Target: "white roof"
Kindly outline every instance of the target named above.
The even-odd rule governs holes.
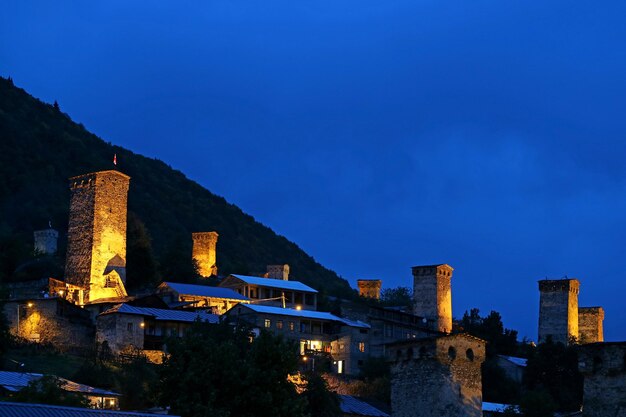
[[[248,298],[231,289],[227,288],[188,284],[171,282],[162,282],[161,288],[164,284],[180,294],[212,298],[220,298],[240,300],[249,300]]]
[[[359,321],[353,321],[336,316],[328,312],[324,312],[307,310],[298,310],[289,308],[285,308],[251,304],[245,304],[243,306],[259,313],[290,316],[304,318],[320,320],[325,320],[339,322],[352,327],[370,328],[369,324]]]
[[[281,280],[277,279],[269,278],[248,276],[242,275],[237,275],[233,274],[229,276],[237,278],[245,283],[255,285],[274,288],[287,290],[294,291],[300,291],[313,293],[317,293],[318,291],[300,282],[296,281]]]
[[[527,366],[527,360],[526,358],[512,357],[513,356],[497,355],[513,363],[518,366],[525,367]]]
[[[505,412],[507,407],[513,407],[514,412],[518,414],[519,414],[519,407],[514,405],[495,403],[487,402],[483,402],[482,405],[482,410],[484,411],[497,412]]]
[[[137,307],[126,304],[118,304],[110,309],[100,314],[100,315],[104,315],[116,313],[136,315],[149,316],[158,321],[194,322],[198,319],[211,323],[215,323],[219,322],[219,316],[215,314],[211,314],[203,312],[193,312],[177,310],[158,309],[154,308]]]

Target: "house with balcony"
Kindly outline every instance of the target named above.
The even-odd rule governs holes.
[[[267,277],[261,277],[238,275],[230,275],[220,282],[219,287],[225,288],[229,288],[246,297],[253,303],[306,310],[317,310],[317,295],[318,291],[298,281],[292,281]]]
[[[194,309],[204,309],[218,315],[223,314],[235,305],[241,303],[249,303],[249,298],[230,288],[208,286],[169,282],[162,282],[157,289],[157,295],[171,308]]]

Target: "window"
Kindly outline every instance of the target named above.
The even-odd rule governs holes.
[[[264,327],[266,328],[270,328],[271,326],[271,320],[269,319],[265,319],[264,322]]]
[[[295,323],[292,321],[290,321],[289,324],[289,330],[293,332],[294,330],[295,332]]]
[[[282,320],[278,320],[276,323],[276,328],[278,329],[282,329],[283,327],[283,322]]]
[[[365,352],[365,343],[363,342],[359,342],[358,344],[358,348],[359,352]]]
[[[133,323],[129,322],[128,324],[127,322],[127,331],[132,332],[133,330]]]

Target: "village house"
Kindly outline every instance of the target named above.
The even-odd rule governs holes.
[[[249,298],[229,288],[216,287],[169,282],[163,282],[158,287],[156,292],[170,308],[197,309],[204,309],[209,310],[214,314],[222,315],[235,305],[241,303],[249,303]]]
[[[366,323],[344,319],[327,312],[312,311],[251,304],[240,304],[229,311],[226,315],[232,321],[244,321],[259,329],[264,329],[273,333],[282,335],[286,339],[295,342],[303,359],[310,362],[310,367],[315,367],[315,361],[322,357],[331,361],[331,370],[340,374],[344,373],[354,375],[359,373],[359,367],[369,355],[368,339],[370,326]]]
[[[109,347],[113,353],[121,353],[131,351],[140,351],[150,360],[157,363],[161,361],[166,349],[166,338],[171,336],[182,337],[195,321],[199,320],[215,324],[219,321],[219,316],[198,311],[198,312],[137,307],[126,304],[120,304],[98,315],[96,322],[96,341]]]
[[[318,291],[298,281],[291,281],[267,277],[259,277],[231,274],[219,283],[219,287],[225,288],[229,288],[244,296],[249,298],[252,302],[261,302],[266,305],[270,305],[307,310],[317,310],[317,295]]]

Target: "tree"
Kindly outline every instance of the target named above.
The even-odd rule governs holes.
[[[150,236],[144,224],[134,212],[128,211],[128,218],[127,243],[127,287],[132,290],[147,286],[155,285],[159,280],[157,268],[157,263],[152,248]]]
[[[317,417],[338,417],[342,416],[340,405],[340,400],[338,395],[330,390],[327,382],[322,376],[317,373],[312,372],[305,375],[306,383],[306,388],[302,395],[307,401],[308,405],[308,409],[311,415]]]
[[[80,407],[87,407],[89,404],[87,398],[79,394],[67,391],[63,389],[63,381],[54,376],[45,376],[32,381],[24,388],[15,394],[12,401],[19,402],[38,403],[54,405],[58,405]]]
[[[214,325],[198,322],[182,338],[171,340],[168,345],[170,355],[161,368],[158,392],[161,404],[171,406],[172,413],[187,417],[225,417],[229,416],[252,417],[261,415],[282,416],[306,416],[306,399],[297,394],[295,385],[286,378],[297,371],[298,357],[296,346],[286,342],[282,338],[263,331],[255,338],[247,326],[233,326],[226,322]]]
[[[531,391],[545,391],[555,402],[559,410],[566,411],[578,411],[582,403],[583,383],[582,375],[578,372],[578,361],[576,349],[571,346],[566,346],[561,343],[554,343],[549,337],[546,342],[539,345],[529,357],[524,378],[524,386]]]
[[[382,290],[381,297],[381,304],[385,306],[396,306],[411,307],[413,302],[411,290],[407,287],[400,286],[395,288],[389,288]]]

